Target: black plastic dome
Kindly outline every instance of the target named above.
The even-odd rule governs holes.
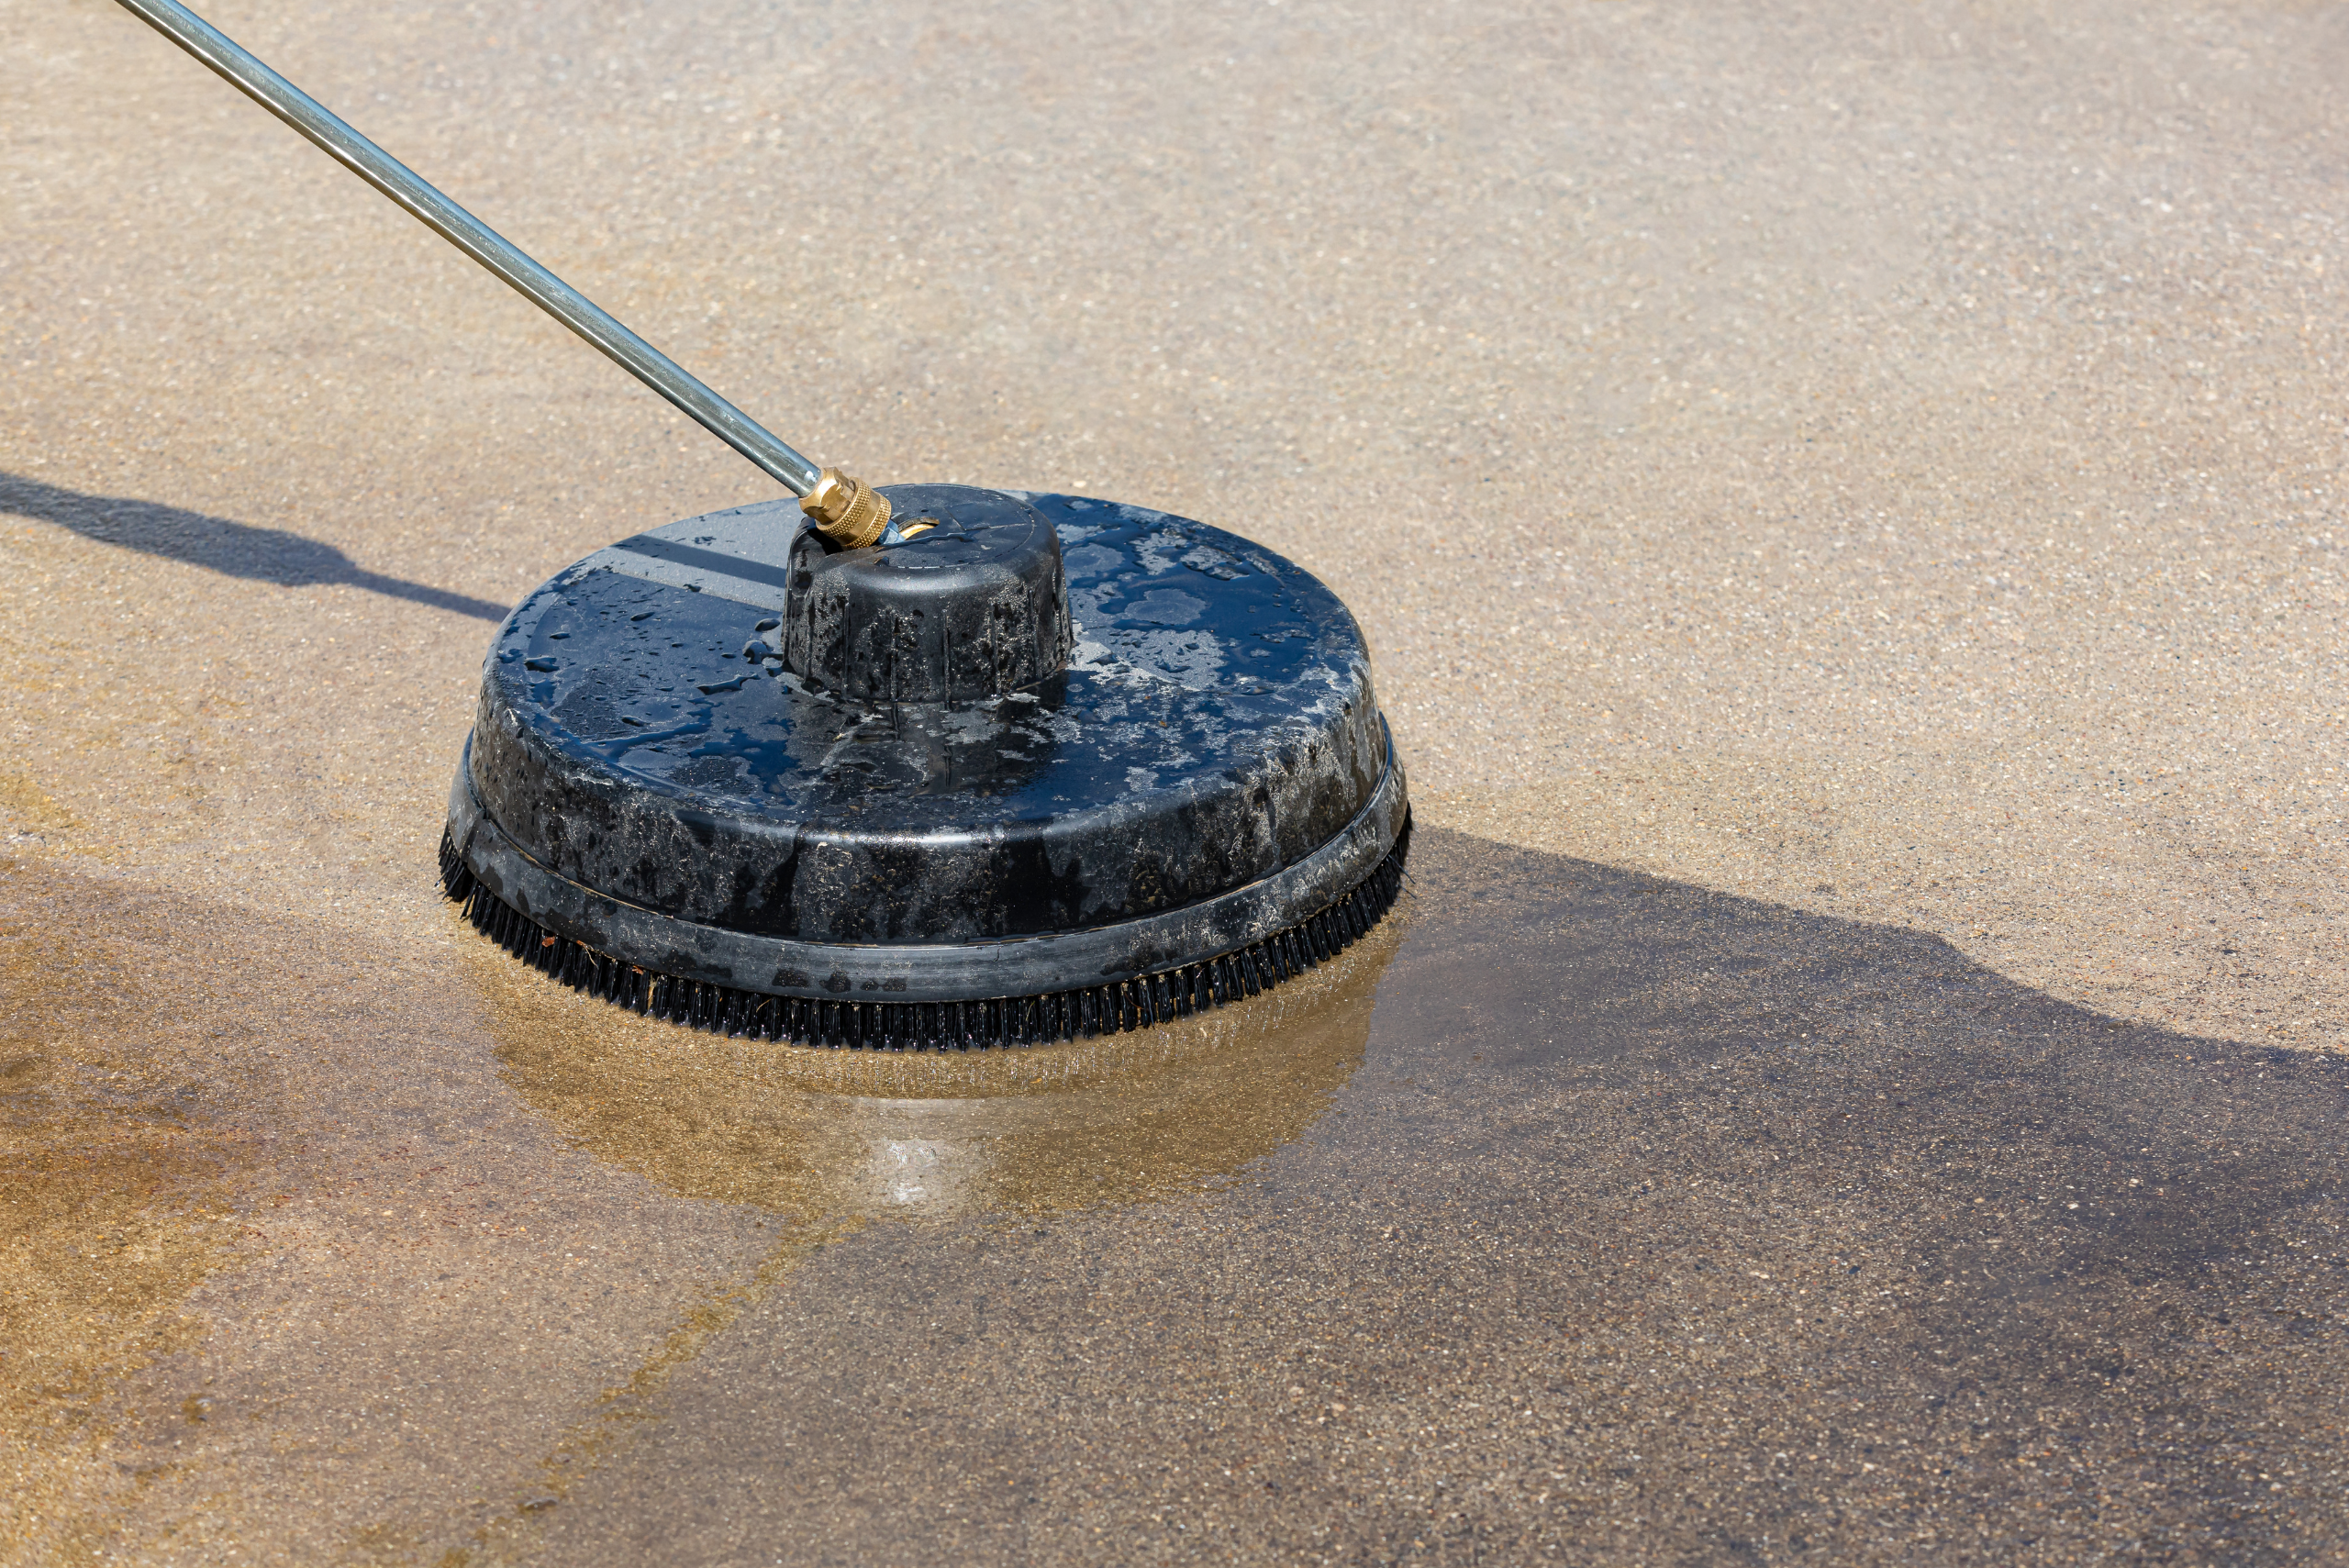
[[[1135,506],[954,486],[886,489],[907,540],[884,549],[832,550],[785,500],[696,517],[601,550],[529,595],[500,630],[485,667],[476,726],[452,794],[444,869],[484,928],[551,971],[633,1006],[737,1032],[861,1044],[991,1044],[1127,1026],[1268,984],[1358,935],[1394,896],[1408,806],[1358,628],[1334,595],[1296,565],[1223,530]]]

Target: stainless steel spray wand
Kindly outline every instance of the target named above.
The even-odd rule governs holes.
[[[821,469],[231,39],[176,0],[120,0],[120,4],[256,101],[800,497],[803,509],[828,536],[852,549],[881,542],[889,528],[890,504],[870,486],[830,467]]]

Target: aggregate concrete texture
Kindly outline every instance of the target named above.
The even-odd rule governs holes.
[[[680,1046],[490,962],[429,887],[441,806],[492,626],[528,586],[617,536],[774,492],[736,458],[107,0],[0,0],[0,829],[2,1557],[236,1561],[1992,1561],[2320,1559],[2341,1547],[2340,1044],[2349,1021],[2340,682],[2349,534],[2349,6],[2234,3],[1017,6],[212,5],[211,18],[805,450],[879,482],[945,480],[1115,496],[1253,535],[1328,580],[1364,622],[1422,828],[1407,907],[1318,990],[1145,1048],[977,1067],[782,1064]]]

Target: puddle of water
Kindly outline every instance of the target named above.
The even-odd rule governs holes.
[[[1362,1062],[1378,978],[1402,940],[1408,921],[1399,912],[1329,963],[1259,996],[1151,1030],[1010,1051],[868,1053],[719,1039],[636,1017],[554,984],[481,943],[470,950],[509,1083],[581,1149],[687,1196],[751,1204],[804,1217],[849,1215],[934,1218],[987,1212],[1032,1214],[1143,1201],[1215,1183],[1300,1134]]]

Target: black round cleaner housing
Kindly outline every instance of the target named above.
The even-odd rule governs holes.
[[[1334,595],[1299,567],[1231,533],[1154,511],[1088,499],[938,484],[885,488],[899,544],[841,550],[784,500],[687,519],[600,550],[532,592],[500,629],[485,666],[477,719],[452,791],[442,862],[445,889],[492,938],[560,979],[634,1009],[735,1035],[892,1050],[1027,1043],[1146,1025],[1261,990],[1341,949],[1379,917],[1399,889],[1408,806],[1358,627]]]

